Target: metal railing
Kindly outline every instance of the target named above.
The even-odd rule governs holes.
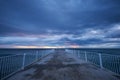
[[[8,56],[0,57],[0,80],[3,80],[10,76],[18,71],[23,69],[27,66],[33,63],[41,58],[46,55],[52,52],[54,50],[41,50],[37,51],[33,53],[27,53],[14,55]]]
[[[101,68],[104,68],[109,70],[118,74],[120,74],[120,55],[113,55],[101,53],[87,51],[77,50],[71,49],[69,50],[65,50],[68,52],[75,55],[80,58],[80,59],[85,61],[88,62],[92,63]]]

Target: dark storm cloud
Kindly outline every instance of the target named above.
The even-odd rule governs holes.
[[[115,42],[117,43],[115,45],[119,43],[120,33],[120,0],[1,0],[0,3],[0,39],[6,38],[2,36],[11,36],[10,40],[10,44],[14,44],[14,43],[23,45],[27,44],[36,45],[40,44],[39,41],[40,41],[49,45],[55,44],[53,45],[57,45],[63,44],[61,45],[72,44],[84,45],[91,44],[95,44],[99,43],[104,44],[108,42],[110,43]],[[27,42],[28,39],[24,40],[26,41],[22,41],[20,40],[24,38],[24,36],[28,36],[28,38],[36,38],[39,40],[35,40]],[[14,36],[23,36],[23,38],[21,37],[14,42],[13,43],[11,38],[14,38]],[[9,41],[3,42],[9,45]],[[52,38],[51,35],[55,35]],[[43,36],[46,36],[46,37],[43,38]],[[51,43],[48,42],[52,41],[51,42]]]
[[[92,1],[84,0],[76,0],[78,1],[70,0],[50,0],[52,1],[46,0],[33,0],[35,1],[29,0],[24,1],[22,0],[21,1],[15,0],[10,0],[12,1],[7,0],[3,0],[1,3],[1,9],[0,7],[1,17],[2,17],[1,21],[6,22],[6,24],[10,22],[11,23],[14,25],[20,25],[16,27],[20,27],[23,28],[26,30],[32,30],[33,32],[39,29],[41,30],[48,29],[55,29],[60,30],[58,29],[67,30],[69,27],[69,30],[74,30],[78,29],[82,27],[90,27],[103,25],[109,25],[111,24],[120,22],[120,9],[119,11],[120,5],[119,7],[120,1],[118,0],[114,0],[116,1],[110,0],[99,0],[101,1],[95,0],[90,0]]]

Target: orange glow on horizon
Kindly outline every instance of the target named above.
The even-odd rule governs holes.
[[[36,46],[14,46],[14,48],[39,48]]]
[[[79,48],[79,45],[71,45],[69,46],[15,46],[12,48]]]

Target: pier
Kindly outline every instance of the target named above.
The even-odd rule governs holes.
[[[5,78],[0,80],[3,80],[36,80],[120,80],[120,78],[119,74],[104,68],[104,67],[101,54],[98,54],[98,55],[100,61],[98,61],[99,65],[100,66],[95,65],[95,64],[90,62],[89,58],[90,58],[86,52],[84,52],[84,59],[82,58],[83,56],[82,52],[74,50],[53,50],[51,51],[42,57],[39,58],[38,53],[36,55],[38,56],[35,56],[36,61],[26,66],[25,67],[25,63],[22,63],[22,65],[21,69],[12,74]],[[22,60],[25,61],[25,55],[24,53]],[[75,52],[76,54],[76,55],[74,54]],[[10,70],[7,68],[6,68],[6,69]],[[93,55],[92,57],[94,57]],[[79,54],[80,53],[82,54]],[[116,67],[117,69],[117,66]]]

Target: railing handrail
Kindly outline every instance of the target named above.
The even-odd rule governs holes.
[[[22,55],[20,54],[15,54],[13,55],[5,56],[1,56],[0,59],[3,58],[11,57],[19,55]]]
[[[83,50],[76,50],[72,49],[74,50],[71,49],[66,51],[69,51],[67,52],[74,54],[83,60],[87,62],[89,62],[99,66],[101,68],[103,68],[111,71],[114,72],[119,75],[120,73],[120,55],[116,55],[106,54],[98,52],[87,51]],[[78,55],[79,53],[79,57]]]
[[[12,74],[19,70],[21,70],[25,68],[25,67],[30,65],[31,64],[32,64],[38,60],[42,57],[50,53],[51,53],[52,50],[41,50],[38,55],[38,52],[36,49],[37,52],[33,53],[29,53],[19,54],[4,56],[0,57],[0,64],[1,62],[0,69],[0,80],[4,80],[5,79]],[[16,62],[17,59],[18,62]]]

